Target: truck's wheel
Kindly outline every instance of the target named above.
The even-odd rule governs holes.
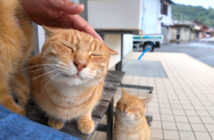
[[[144,46],[144,50],[143,48],[144,51],[149,48],[151,49],[148,51],[153,52],[154,51],[154,47],[152,43],[146,43]]]

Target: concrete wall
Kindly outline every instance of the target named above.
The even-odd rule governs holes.
[[[193,31],[191,33],[191,41],[197,39],[196,33]]]
[[[163,43],[168,43],[170,40],[170,30],[168,26],[162,26],[161,30],[163,37],[164,35]]]
[[[172,9],[171,4],[166,5],[168,6],[168,8],[167,15],[161,15],[161,20],[162,26],[161,33],[163,34],[164,38],[163,43],[167,43],[170,42],[171,38],[175,38],[173,37],[175,36],[171,37],[171,35],[170,31],[169,26],[172,25]]]
[[[182,42],[187,42],[192,40],[193,38],[194,40],[194,35],[192,34],[192,30],[188,27],[170,27],[170,42],[175,42],[177,41],[176,37],[179,31],[180,38],[179,41]]]
[[[191,40],[191,29],[186,27],[182,27],[181,29],[180,27],[180,41],[182,41],[186,42]]]
[[[176,36],[177,32],[176,28],[169,27],[171,28],[169,28],[170,36],[170,40],[169,38],[170,42],[176,42]]]

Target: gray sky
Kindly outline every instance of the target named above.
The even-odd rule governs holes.
[[[214,8],[214,0],[171,0],[174,2],[180,4],[190,5],[197,6],[202,6],[206,8],[210,7]]]

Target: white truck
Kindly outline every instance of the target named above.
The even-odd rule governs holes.
[[[150,48],[150,51],[152,51],[156,48],[159,48],[163,40],[163,36],[161,33],[161,17],[162,19],[161,12],[161,0],[142,0],[142,13],[141,24],[142,34],[136,35],[133,36],[133,50],[136,51],[143,51],[147,49],[148,48]]]
[[[153,52],[155,48],[160,48],[161,44],[163,40],[163,35],[159,34],[155,35],[149,34],[143,34],[141,35],[133,35],[133,50],[136,51],[144,51],[148,49],[149,49],[150,52]]]

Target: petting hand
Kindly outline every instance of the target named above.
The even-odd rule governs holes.
[[[75,3],[68,0],[22,0],[22,4],[24,8],[27,12],[31,19],[33,21],[38,24],[43,25],[51,26],[54,27],[69,28],[73,28],[78,30],[83,31],[101,40],[103,40],[101,38],[95,31],[82,17],[77,14],[81,13],[84,9],[84,6],[81,4],[75,4]]]

